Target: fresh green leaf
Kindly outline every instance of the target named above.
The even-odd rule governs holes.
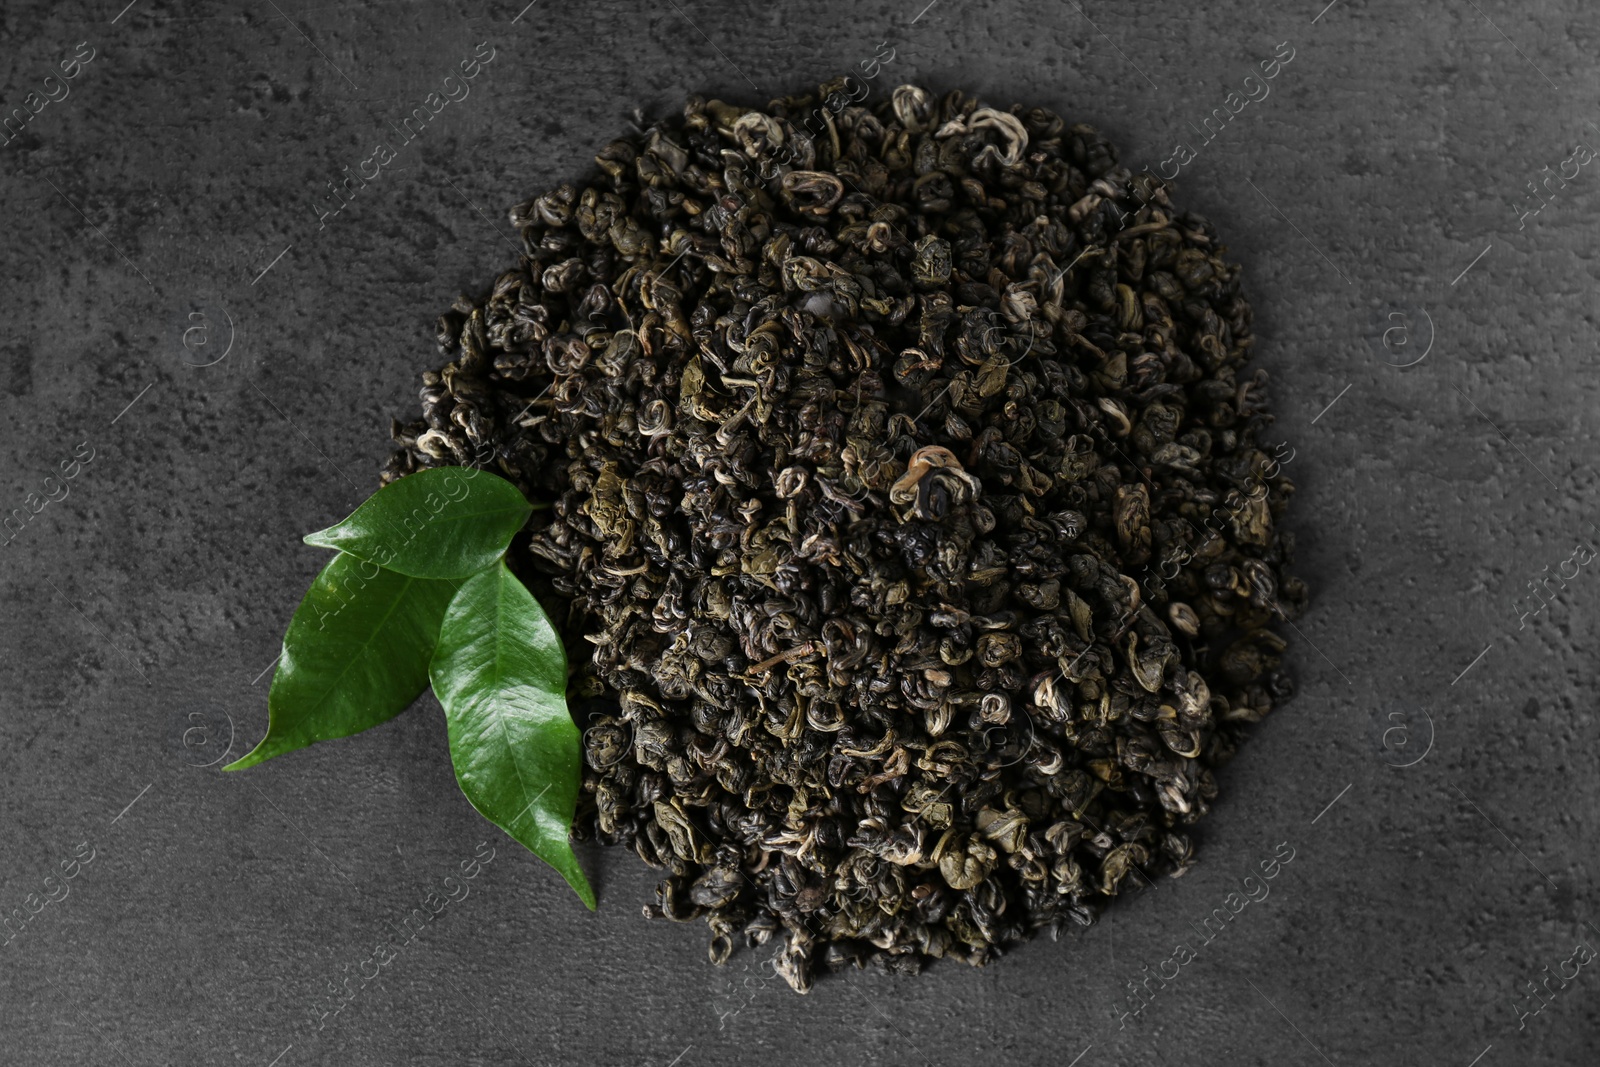
[[[580,778],[580,735],[566,706],[567,661],[560,637],[536,600],[503,563],[467,579],[448,608],[430,670],[434,692],[445,709],[452,760],[460,787],[475,808],[559,872],[592,911],[596,899],[568,843]]]
[[[462,579],[487,568],[500,558],[533,510],[516,486],[494,474],[466,468],[444,467],[422,470],[386,485],[361,504],[349,517],[334,526],[305,536],[306,543],[340,550],[406,576],[429,579]]]
[[[390,719],[410,705],[427,684],[429,663],[456,583],[407,577],[341,552],[316,578],[290,621],[270,691],[268,734],[252,751],[223,769],[238,770],[316,742],[354,734]]]

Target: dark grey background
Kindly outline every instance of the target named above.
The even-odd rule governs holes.
[[[1172,3],[915,0],[757,3],[359,2],[9,3],[0,19],[0,113],[14,108],[83,40],[97,55],[1,154],[0,513],[22,507],[81,443],[94,459],[0,551],[0,914],[58,895],[0,947],[0,1061],[30,1064],[855,1064],[1575,1064],[1600,1040],[1597,968],[1585,967],[1535,1016],[1525,993],[1595,933],[1596,757],[1595,568],[1585,569],[1537,616],[1512,605],[1596,532],[1596,167],[1550,189],[1537,216],[1528,183],[1599,137],[1595,56],[1600,15],[1579,1]],[[1298,493],[1292,515],[1314,604],[1292,638],[1300,695],[1267,720],[1228,770],[1194,871],[1129,897],[1095,928],[1028,944],[981,971],[950,963],[915,978],[853,973],[796,997],[749,952],[709,967],[704,929],[643,920],[653,874],[623,851],[583,850],[603,906],[589,915],[555,875],[471,811],[452,779],[440,714],[431,697],[385,727],[230,776],[200,764],[245,751],[264,731],[268,669],[291,611],[324,557],[298,538],[345,515],[375,486],[391,413],[413,413],[435,314],[513,259],[506,208],[579,172],[636,108],[658,116],[694,90],[753,103],[855,68],[886,40],[895,51],[872,92],[908,81],[1049,106],[1108,131],[1134,168],[1155,164],[1284,40],[1296,57],[1179,177],[1179,201],[1213,218],[1245,269]],[[497,50],[474,88],[322,229],[312,205],[481,41]],[[1295,860],[1123,1030],[1115,1017],[1129,982],[1160,962],[1283,841]],[[495,859],[372,983],[356,977],[377,943],[484,842]],[[317,1030],[330,985],[349,978],[355,999]]]

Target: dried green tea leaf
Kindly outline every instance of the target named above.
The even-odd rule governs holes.
[[[456,583],[415,578],[382,569],[376,565],[341,552],[319,573],[290,621],[270,691],[268,734],[251,752],[223,769],[236,771],[319,741],[351,735],[386,721],[409,706],[427,684],[429,664],[447,606],[455,592]]]
[[[364,502],[347,518],[334,526],[305,536],[305,543],[340,550],[406,576],[430,579],[462,579],[489,567],[502,555],[533,509],[517,488],[494,474],[469,468],[443,467],[424,470],[389,483]]]
[[[572,853],[569,837],[580,779],[580,736],[566,705],[567,663],[562,641],[544,611],[518,579],[502,563],[465,581],[446,613],[430,671],[434,691],[445,710],[452,759],[460,787],[475,808],[559,872],[592,911],[596,898]]]
[[[838,77],[754,108],[699,97],[599,149],[595,168],[532,190],[510,217],[529,251],[437,319],[443,365],[424,381],[421,416],[398,422],[388,474],[401,478],[494,441],[497,471],[553,514],[519,537],[511,568],[562,593],[568,648],[585,652],[571,691],[586,693],[580,828],[664,868],[646,916],[709,924],[712,962],[725,962],[743,933],[777,945],[773,971],[804,993],[816,972],[873,962],[898,972],[950,957],[980,966],[1033,932],[1087,924],[1135,885],[1194,864],[1193,825],[1211,812],[1219,769],[1248,730],[1294,691],[1275,630],[1303,610],[1308,590],[1291,572],[1289,441],[1276,442],[1242,274],[1210,221],[1181,207],[1165,178],[1119,166],[1116,146],[1075,117],[904,84],[865,96]]]

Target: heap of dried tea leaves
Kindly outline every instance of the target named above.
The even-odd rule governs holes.
[[[1247,374],[1251,313],[1209,222],[1174,209],[1159,178],[1128,174],[1099,133],[1038,108],[1001,111],[906,85],[872,107],[855,106],[837,82],[757,110],[695,98],[682,115],[606,146],[590,179],[536,197],[511,212],[526,251],[481,301],[461,298],[438,325],[447,367],[424,376],[422,421],[394,427],[400,446],[385,477],[443,464],[485,465],[552,507],[513,546],[510,563],[564,622],[586,762],[576,833],[627,846],[667,873],[647,914],[709,922],[712,960],[781,935],[777,970],[804,992],[816,967],[873,961],[900,970],[948,955],[979,965],[1032,930],[1087,922],[1122,889],[1192,863],[1190,830],[1217,794],[1212,770],[1289,688],[1269,624],[1302,608],[1304,585],[1284,575],[1291,539],[1276,527],[1292,486],[1263,447],[1265,373]]]

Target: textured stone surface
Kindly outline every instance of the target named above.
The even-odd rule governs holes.
[[[1158,4],[1046,2],[610,3],[293,4],[289,2],[10,4],[0,19],[0,113],[43,103],[22,134],[1,147],[0,510],[32,514],[0,552],[0,912],[28,917],[0,948],[5,1062],[169,1064],[831,1063],[1217,1064],[1569,1064],[1587,1061],[1600,1035],[1593,966],[1535,1002],[1519,986],[1564,968],[1594,915],[1596,582],[1585,568],[1536,616],[1512,605],[1595,531],[1595,169],[1550,182],[1539,214],[1526,184],[1591,138],[1598,16],[1575,0],[1521,4]],[[263,731],[267,668],[298,597],[322,560],[298,538],[348,513],[376,483],[391,413],[412,411],[436,312],[512,258],[505,208],[576,173],[637,107],[656,115],[693,90],[754,102],[852,68],[887,40],[896,52],[872,91],[907,80],[1048,106],[1111,133],[1135,169],[1196,147],[1178,182],[1181,202],[1212,217],[1245,267],[1298,495],[1292,518],[1314,600],[1293,651],[1301,695],[1269,719],[1226,772],[1195,871],[1129,897],[1095,928],[1029,944],[981,971],[948,964],[915,978],[853,973],[797,998],[749,952],[719,970],[705,964],[705,930],[642,920],[652,874],[622,851],[584,851],[603,907],[587,914],[549,871],[476,816],[453,784],[439,711],[431,698],[381,729],[226,777],[203,764]],[[323,226],[316,205],[481,41],[496,49],[473,88]],[[383,968],[367,960],[486,840],[494,858]],[[1204,146],[1194,127],[1283,40],[1296,54],[1256,101]],[[1194,927],[1284,842],[1295,858],[1209,942]],[[1138,1016],[1119,1021],[1128,989],[1185,944],[1195,953]],[[68,84],[43,81],[83,40],[95,55]],[[45,478],[65,462],[78,474],[47,504]],[[317,1024],[344,980],[354,999]]]

